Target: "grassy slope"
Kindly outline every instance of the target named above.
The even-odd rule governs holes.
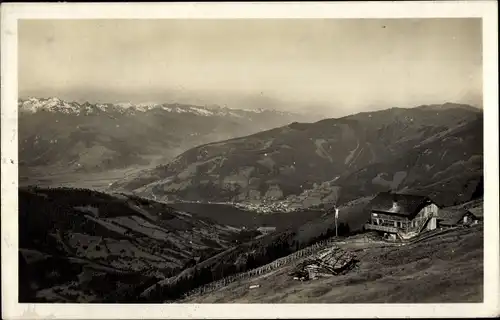
[[[292,280],[288,273],[292,269],[290,265],[266,275],[234,283],[218,291],[202,296],[194,296],[184,301],[188,303],[356,303],[411,303],[482,302],[483,295],[483,226],[479,225],[468,229],[460,229],[413,244],[400,247],[387,246],[377,248],[374,244],[359,245],[347,242],[343,247],[354,250],[360,260],[359,269],[344,275],[305,282]],[[248,289],[251,284],[259,284],[260,288]]]

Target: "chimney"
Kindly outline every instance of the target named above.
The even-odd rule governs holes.
[[[398,202],[397,195],[393,193],[393,204],[392,208],[393,210],[397,210],[398,206]]]

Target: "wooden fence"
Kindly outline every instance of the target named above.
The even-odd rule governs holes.
[[[268,273],[273,270],[279,268],[296,260],[310,255],[319,250],[332,245],[339,241],[335,238],[325,239],[310,246],[295,252],[287,256],[277,259],[270,263],[248,271],[235,274],[199,287],[187,292],[184,296],[185,299],[189,296],[211,292],[217,290],[230,284],[230,283],[250,278],[256,276]]]

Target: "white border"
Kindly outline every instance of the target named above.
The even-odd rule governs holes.
[[[2,4],[1,9],[1,116],[2,168],[1,172],[2,262],[2,319],[31,319],[54,318],[62,319],[149,318],[291,318],[426,317],[478,317],[500,315],[499,292],[499,256],[498,121],[498,40],[497,1],[445,1],[439,2],[408,2],[296,3],[150,3],[132,4],[128,3],[20,4]],[[17,162],[17,20],[30,18],[45,19],[130,19],[181,18],[427,18],[432,17],[483,17],[483,73],[484,102],[485,208],[486,214],[484,263],[485,267],[484,302],[476,304],[225,304],[106,305],[62,304],[18,304],[17,298]]]

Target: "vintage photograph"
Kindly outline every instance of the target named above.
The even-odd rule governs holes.
[[[267,302],[272,303],[481,302],[483,298],[483,144],[481,19],[445,19],[353,20],[331,19],[289,20],[238,20],[19,20],[19,300],[23,302]]]
[[[18,303],[251,304],[292,304],[484,303],[485,262],[484,207],[483,25],[481,17],[437,18],[303,18],[205,19],[201,18],[127,19],[17,19],[17,55]]]

